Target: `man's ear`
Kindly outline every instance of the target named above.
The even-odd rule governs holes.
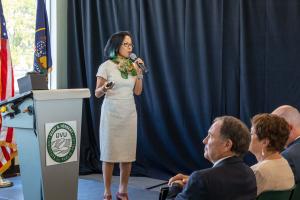
[[[295,134],[296,132],[294,131],[297,131],[293,125],[289,124],[289,128],[290,132],[289,134],[289,138],[293,138],[296,137],[297,134]]]
[[[228,149],[229,152],[232,148],[233,144],[231,140],[232,139],[227,139],[225,143],[225,148]]]
[[[292,131],[294,127],[292,126],[294,125],[289,124],[289,128],[290,132]]]

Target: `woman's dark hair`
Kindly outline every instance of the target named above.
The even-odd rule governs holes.
[[[129,36],[132,40],[132,36],[130,32],[126,31],[119,31],[121,32],[117,32],[110,36],[104,49],[104,55],[105,59],[111,59],[115,57],[118,53],[123,41],[125,37],[125,36]]]
[[[269,139],[269,145],[267,146],[267,150],[272,151],[277,151],[281,152],[283,150],[290,133],[290,128],[288,124],[285,119],[276,115],[272,114],[262,113],[264,114],[259,114],[254,116],[251,121],[252,121],[252,125],[259,140],[265,139]]]

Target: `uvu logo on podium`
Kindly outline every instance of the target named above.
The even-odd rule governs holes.
[[[77,161],[77,136],[76,121],[67,121],[63,122],[47,123],[45,124],[46,136],[46,143],[47,147],[46,160],[46,164],[47,166],[70,162],[75,161]]]

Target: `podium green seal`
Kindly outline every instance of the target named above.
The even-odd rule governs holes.
[[[63,163],[69,160],[72,156],[76,148],[76,134],[72,127],[66,123],[58,123],[51,129],[48,135],[46,143],[47,143],[47,150],[49,155],[55,162],[59,163]]]

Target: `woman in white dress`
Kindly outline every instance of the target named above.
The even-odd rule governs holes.
[[[120,163],[120,180],[119,189],[115,197],[119,200],[128,200],[128,194],[127,190],[129,177],[130,175],[132,162],[136,160],[137,126],[137,118],[134,95],[141,95],[142,89],[143,71],[138,67],[137,63],[143,64],[143,61],[139,58],[133,63],[129,58],[133,48],[133,43],[131,33],[123,31],[112,35],[107,42],[104,51],[107,60],[100,65],[97,74],[97,80],[95,92],[95,96],[98,98],[105,96],[101,109],[100,128],[100,159],[102,162],[102,170],[105,189],[104,192],[104,199],[108,200],[112,199],[111,190],[111,183],[114,163]]]
[[[287,122],[282,118],[278,116],[271,114],[259,114],[254,116],[252,120],[251,137],[251,141],[249,149],[256,157],[259,162],[251,167],[256,177],[257,187],[257,195],[258,195],[265,191],[278,190],[287,190],[292,188],[295,184],[294,180],[294,176],[290,166],[287,161],[281,156],[280,152],[283,150],[289,135],[290,128]]]

